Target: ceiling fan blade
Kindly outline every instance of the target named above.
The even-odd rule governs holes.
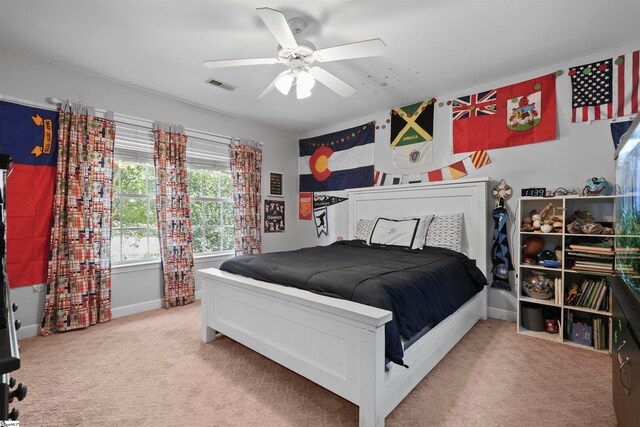
[[[286,49],[296,49],[298,45],[284,15],[280,11],[264,7],[265,8],[257,8],[256,10],[275,38],[282,47]]]
[[[276,82],[284,75],[291,72],[289,71],[291,70],[285,70],[276,77],[265,89],[257,98],[257,99],[261,99],[272,91],[275,87]]]
[[[380,56],[386,54],[386,44],[380,39],[373,39],[369,40],[341,45],[317,50],[313,54],[315,59],[319,62],[326,62],[365,57]]]
[[[312,76],[318,81],[341,96],[343,97],[347,97],[353,94],[357,90],[339,78],[324,69],[320,67],[314,66],[316,67],[311,67],[309,71]]]
[[[241,66],[254,65],[274,64],[280,62],[277,58],[273,57],[274,58],[263,58],[241,59],[217,60],[212,60],[204,61],[203,65],[208,68],[220,68]]]

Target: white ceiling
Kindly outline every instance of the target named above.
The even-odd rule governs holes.
[[[640,40],[637,28],[640,11],[640,0],[608,0],[301,0],[172,0],[0,0],[0,47],[174,97],[212,110],[221,111],[291,132],[304,132],[431,97],[449,93],[627,44]],[[386,56],[325,63],[324,67],[356,88],[357,92],[349,98],[342,98],[319,83],[310,98],[298,101],[293,90],[287,97],[275,91],[259,101],[255,99],[283,68],[281,64],[210,70],[202,66],[203,60],[263,57],[275,56],[277,43],[255,12],[256,7],[268,7],[281,10],[287,18],[302,16],[310,23],[303,35],[320,48],[379,37],[387,44]],[[231,93],[204,83],[209,77],[239,87]]]

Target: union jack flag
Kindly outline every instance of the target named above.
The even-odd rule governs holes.
[[[497,114],[496,113],[497,90],[491,90],[469,95],[454,99],[452,103],[452,116],[453,120],[460,120],[466,118]]]

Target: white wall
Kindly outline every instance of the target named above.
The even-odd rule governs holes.
[[[265,252],[290,249],[299,247],[296,234],[297,202],[297,137],[279,130],[192,105],[137,88],[4,50],[0,50],[0,95],[27,100],[39,104],[45,104],[45,97],[68,99],[101,109],[108,109],[117,113],[147,119],[181,124],[188,128],[229,136],[263,141],[263,199],[268,191],[266,184],[269,170],[284,173],[284,192],[286,204],[286,231],[282,233],[268,233],[263,235],[263,248]],[[159,262],[150,265],[113,268],[112,309],[116,316],[159,306],[161,297],[161,275]],[[35,335],[42,313],[44,293],[33,293],[31,286],[11,288],[11,299],[20,306],[17,316],[24,326],[19,333],[20,337]],[[196,260],[196,269],[217,266],[221,262],[217,257]],[[215,89],[202,86],[204,90],[211,90],[211,96],[215,96]]]
[[[390,105],[386,111],[372,111],[370,115],[350,120],[303,134],[299,138],[307,138],[333,132],[374,120],[380,125],[385,124],[387,129],[376,130],[375,155],[375,168],[384,172],[399,174],[414,174],[444,167],[464,158],[471,153],[452,155],[450,108],[446,104],[447,100],[477,92],[516,83],[560,70],[565,73],[557,79],[557,140],[517,147],[488,151],[492,163],[479,170],[468,170],[469,177],[488,176],[497,182],[502,179],[512,186],[514,197],[506,203],[512,220],[509,225],[512,254],[517,254],[514,218],[518,217],[517,209],[520,189],[530,187],[545,187],[550,190],[562,187],[582,190],[588,178],[601,175],[611,183],[615,182],[614,149],[610,132],[610,120],[604,120],[586,124],[571,124],[571,82],[567,73],[569,67],[599,60],[640,49],[640,43],[594,54],[588,57],[576,58],[566,62],[502,80],[492,82],[446,94],[434,93],[417,94],[409,104],[433,97],[437,98],[434,117],[433,162],[422,168],[393,170],[392,151],[389,145],[390,126],[386,125],[390,110],[399,105]],[[301,247],[332,242],[347,229],[347,207],[339,205],[333,208],[333,218],[339,218],[330,224],[330,238],[317,239],[312,221],[299,221]],[[516,309],[516,286],[511,292],[491,289],[489,295],[490,312],[496,317],[510,317]],[[489,218],[487,229],[489,234],[493,229],[493,221]],[[469,69],[472,73],[474,67],[482,67],[482,64],[470,64]],[[437,106],[440,101],[445,101],[444,107]],[[428,78],[428,72],[423,72],[424,78]],[[495,206],[492,198],[489,206]]]

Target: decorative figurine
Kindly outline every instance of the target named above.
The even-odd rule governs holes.
[[[605,178],[602,177],[598,178],[594,177],[587,180],[587,184],[584,190],[589,196],[603,196],[610,195],[612,192],[612,188]]]

